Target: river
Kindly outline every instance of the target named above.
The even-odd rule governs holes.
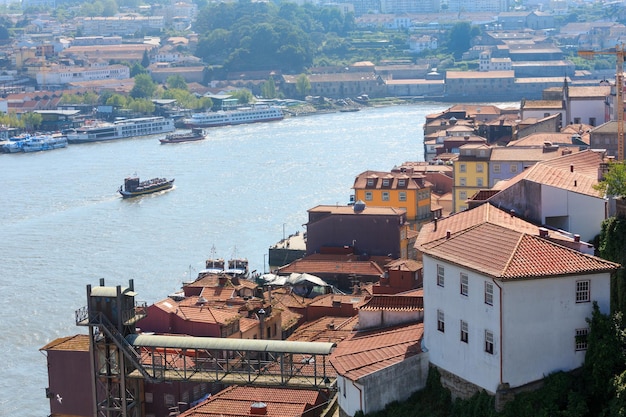
[[[388,171],[406,161],[423,160],[423,125],[426,115],[451,107],[444,103],[422,103],[413,105],[363,109],[358,112],[296,117],[273,123],[213,128],[205,141],[163,145],[154,137],[69,146],[64,149],[36,153],[0,155],[0,232],[2,248],[0,285],[3,295],[0,323],[0,345],[4,347],[4,357],[0,364],[0,416],[42,417],[48,415],[46,358],[38,349],[56,338],[86,332],[85,328],[75,326],[74,311],[86,304],[86,285],[97,285],[101,277],[107,285],[125,285],[133,278],[138,300],[152,303],[166,297],[199,271],[215,246],[215,254],[226,259],[236,256],[249,258],[251,270],[263,271],[268,247],[281,239],[284,233],[303,232],[308,210],[318,205],[348,203],[355,176],[366,170]],[[136,173],[143,179],[158,177],[176,178],[174,190],[124,201],[116,192],[125,177]],[[501,103],[509,107],[518,103]]]

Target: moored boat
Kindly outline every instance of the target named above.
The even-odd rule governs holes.
[[[202,140],[206,138],[206,132],[201,128],[193,128],[190,132],[180,133],[174,133],[166,135],[166,137],[159,140],[161,144],[177,143]]]
[[[276,106],[271,106],[264,104],[262,105],[256,105],[229,110],[214,111],[193,114],[190,118],[184,119],[184,125],[189,128],[200,127],[212,127],[243,124],[282,120],[284,116],[282,109]]]
[[[68,143],[66,136],[45,134],[38,134],[36,135],[27,135],[14,138],[9,141],[9,142],[2,145],[2,151],[6,153],[33,152],[57,149],[66,147]]]
[[[140,181],[138,177],[133,176],[125,178],[124,183],[119,189],[118,191],[122,196],[124,198],[129,198],[171,189],[173,187],[174,179],[156,178],[144,181]]]
[[[175,131],[174,120],[158,116],[156,117],[147,117],[121,120],[112,123],[99,121],[91,121],[72,132],[67,133],[67,138],[69,143],[86,143],[111,140],[168,133]]]

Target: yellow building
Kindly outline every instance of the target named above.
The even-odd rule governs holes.
[[[424,175],[415,171],[411,168],[401,167],[390,172],[372,171],[365,171],[356,177],[353,188],[355,201],[362,200],[367,206],[393,207],[406,209],[406,220],[413,230],[418,230],[422,224],[430,221],[432,217],[431,210],[431,184],[426,180]]]
[[[467,199],[469,199],[480,190],[489,188],[489,169],[488,169],[491,150],[490,146],[483,144],[469,144],[459,147],[460,153],[458,158],[454,163],[453,212],[459,212],[468,209]]]

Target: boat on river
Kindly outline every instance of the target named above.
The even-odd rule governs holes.
[[[184,124],[187,128],[201,127],[212,127],[253,123],[275,121],[284,119],[284,113],[280,107],[263,104],[250,106],[229,110],[212,111],[192,114],[192,116],[183,120]]]
[[[67,139],[70,144],[79,143],[86,143],[152,135],[155,135],[173,132],[175,128],[173,119],[157,116],[155,117],[149,117],[126,119],[113,122],[95,121],[89,121],[83,126],[67,133]]]
[[[125,178],[124,183],[119,189],[118,191],[122,196],[124,198],[130,198],[153,193],[170,189],[173,187],[174,179],[158,178],[142,181],[138,177],[134,176]]]
[[[2,152],[8,153],[31,152],[43,151],[57,149],[66,147],[68,144],[67,137],[60,135],[39,134],[35,135],[28,135],[12,138],[9,142],[2,145]]]
[[[206,132],[201,128],[193,128],[191,131],[183,133],[174,133],[166,135],[166,137],[159,140],[161,144],[177,143],[202,140],[206,138]]]

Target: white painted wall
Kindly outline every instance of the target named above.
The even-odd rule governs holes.
[[[580,118],[581,123],[586,124],[590,124],[590,119],[595,117],[596,121],[595,126],[599,126],[609,120],[605,120],[605,109],[606,105],[603,99],[589,100],[579,99],[581,100],[570,99],[570,108],[571,122],[573,123],[576,118]]]
[[[592,302],[576,303],[576,280],[590,280],[591,288],[591,299],[597,301],[602,312],[608,313],[610,300],[610,274],[600,274],[506,282],[502,282],[503,349],[503,381],[515,387],[540,379],[550,373],[561,370],[567,371],[580,367],[584,361],[585,351],[575,351],[576,329],[589,327],[585,318],[591,318]]]
[[[359,330],[384,327],[389,327],[405,323],[412,323],[421,321],[423,317],[423,313],[419,311],[385,311],[381,310],[377,311],[365,311],[359,310]]]
[[[339,406],[347,415],[352,416],[364,406],[363,401],[364,401],[362,392],[363,388],[362,386],[338,374],[337,380],[338,392],[338,400]]]
[[[544,185],[541,190],[542,214],[542,222],[546,223],[546,217],[563,216],[567,216],[568,218],[566,230],[572,233],[580,235],[582,241],[592,241],[601,230],[601,223],[606,218],[605,209],[605,199],[598,197],[594,197],[583,194],[572,192],[562,189]]]
[[[463,269],[453,265],[436,260],[425,254],[423,258],[424,272],[424,346],[428,350],[431,363],[483,388],[494,394],[500,381],[500,358],[499,333],[500,329],[498,288],[494,285],[494,294],[493,307],[484,303],[484,283],[491,280],[475,272]],[[484,351],[485,328],[494,333],[494,354],[489,354]],[[460,341],[460,323],[461,319],[467,322],[469,331],[468,344]],[[468,297],[460,294],[460,272],[468,274]],[[437,285],[437,263],[445,265],[445,284],[443,288]],[[445,316],[445,333],[440,332],[437,328],[437,309],[443,309]]]

